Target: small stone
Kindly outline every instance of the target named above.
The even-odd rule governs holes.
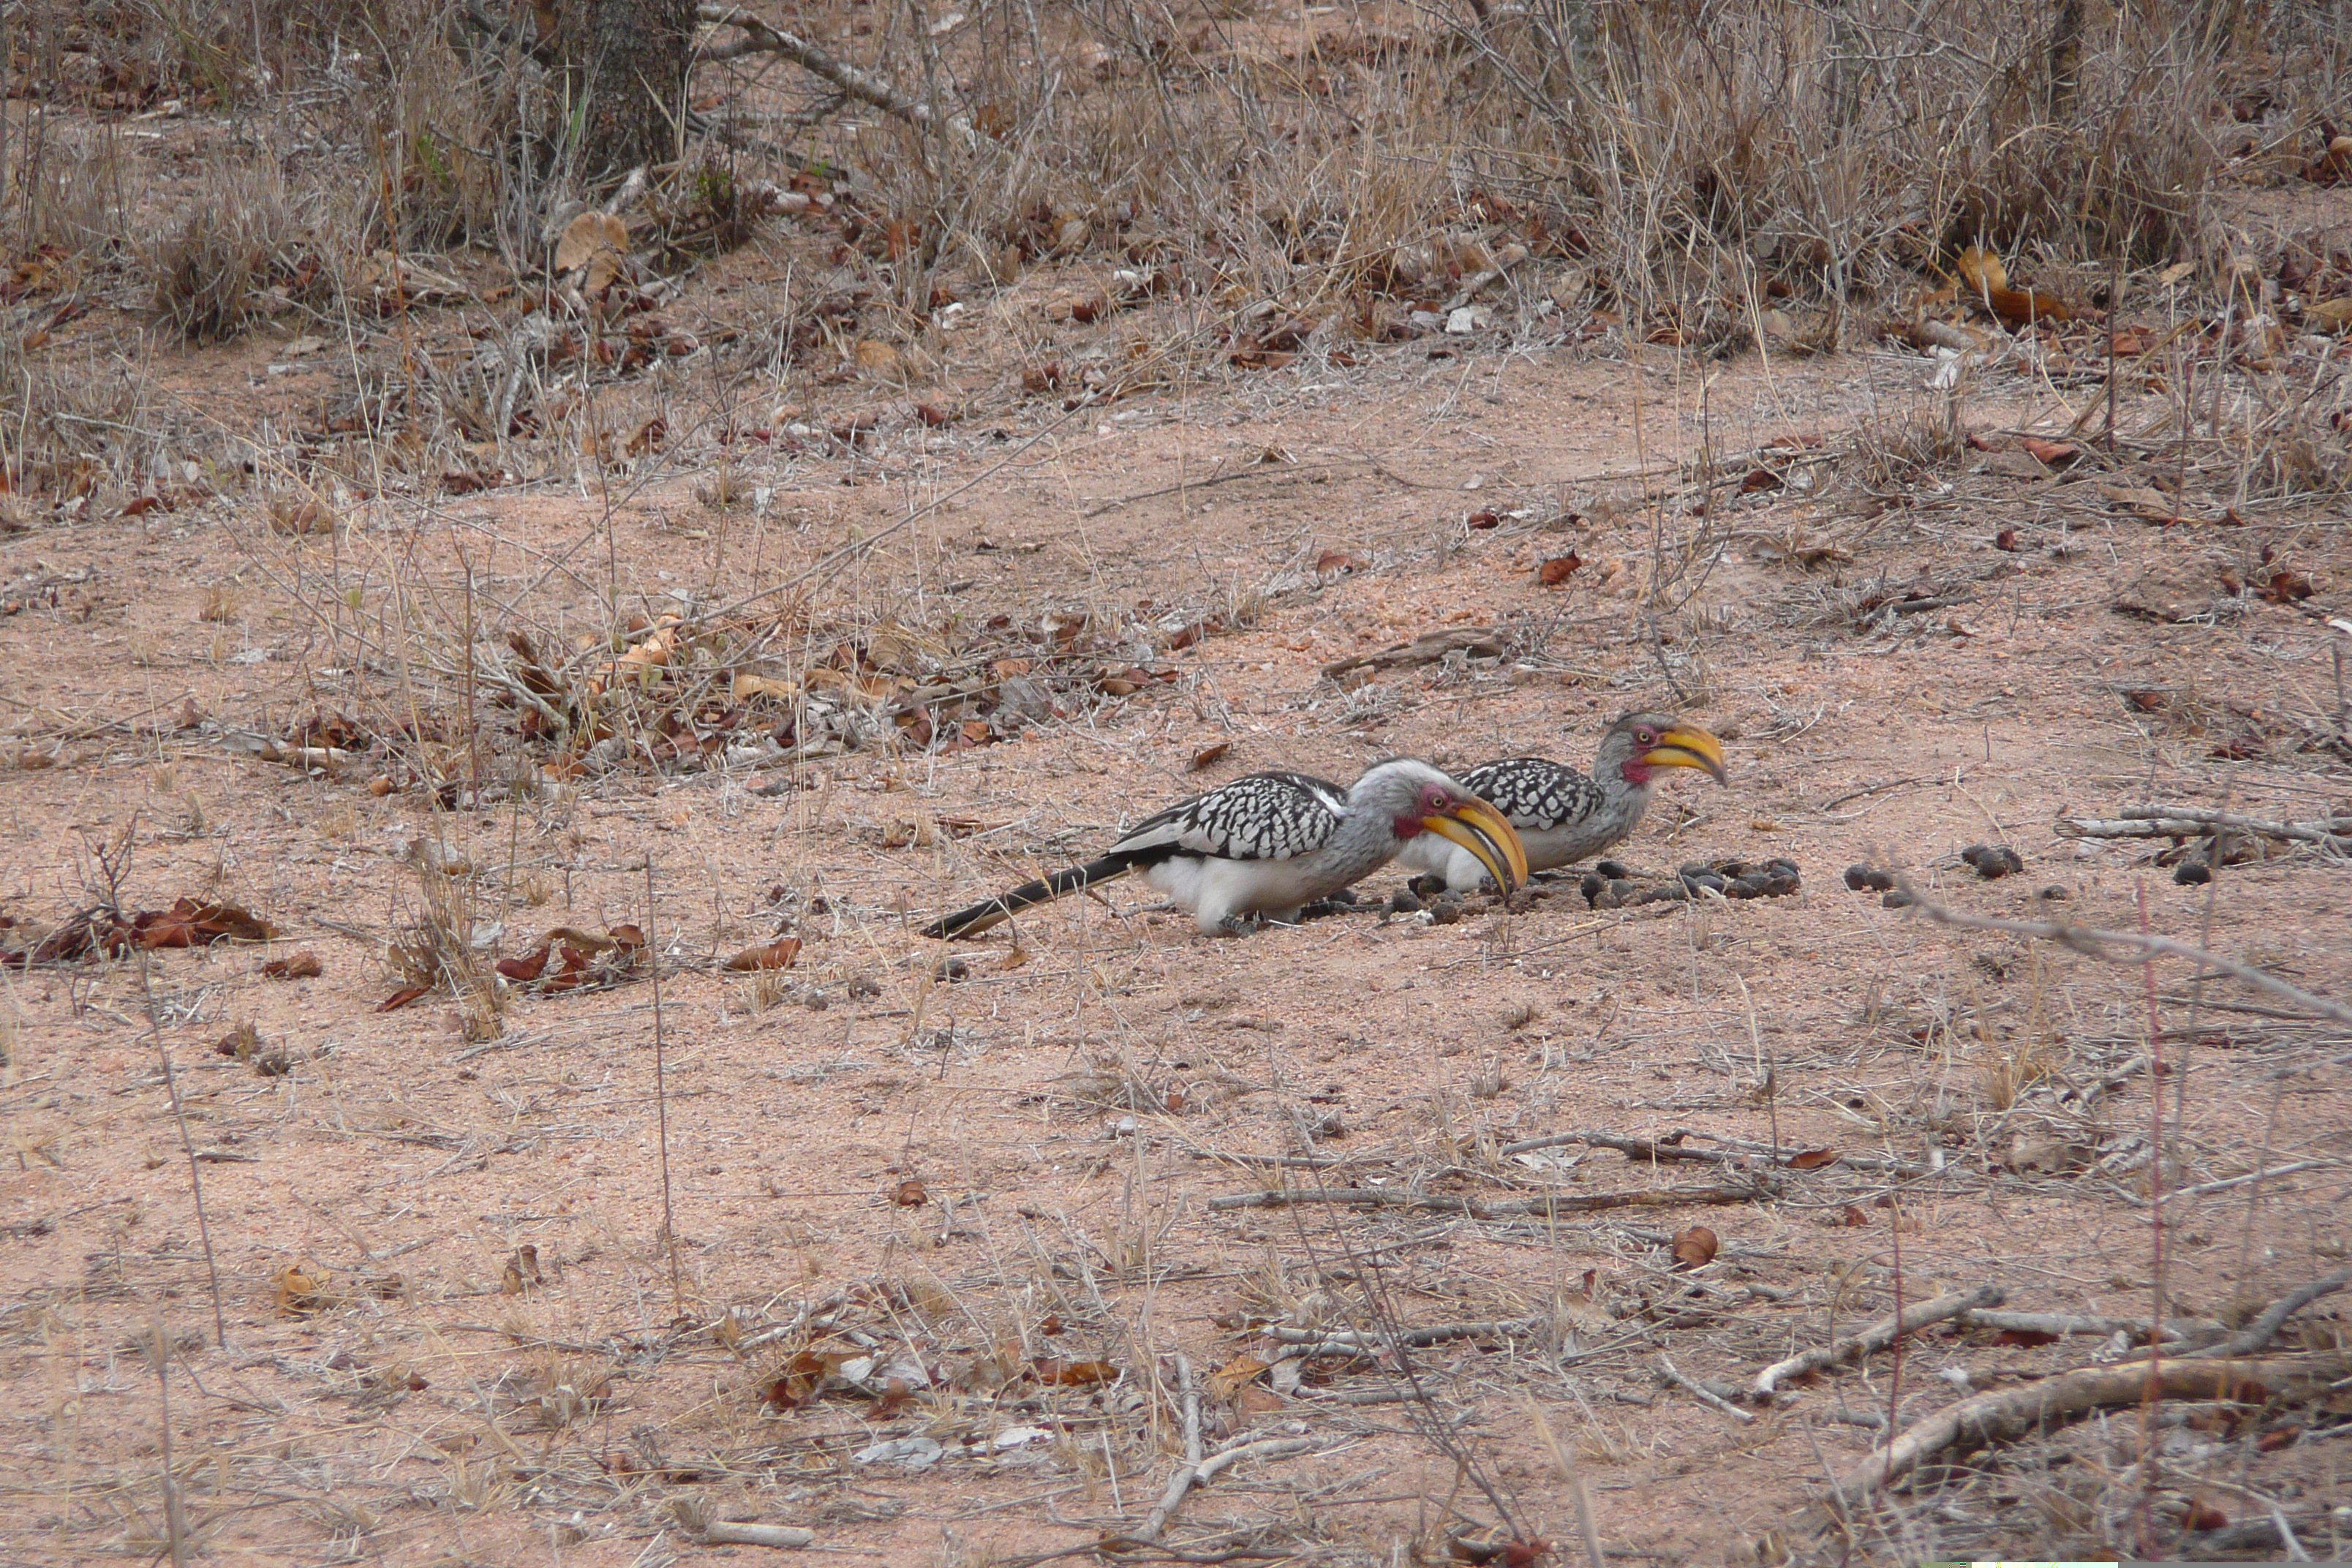
[[[1471,335],[1491,323],[1492,312],[1483,306],[1463,306],[1449,312],[1444,321],[1444,331],[1450,335]]]
[[[2037,897],[2047,901],[2062,901],[2069,900],[2071,896],[2070,890],[2062,885],[2053,884],[2041,889]]]
[[[2178,884],[2187,886],[2203,885],[2212,880],[2211,868],[2200,859],[2184,861],[2176,868],[2172,879]]]
[[[1393,914],[1405,915],[1419,913],[1424,907],[1423,900],[1408,889],[1400,889],[1392,895],[1388,903],[1388,911]]]
[[[1913,896],[1898,889],[1890,889],[1883,893],[1882,901],[1883,906],[1888,909],[1900,909],[1910,907],[1915,901]]]
[[[1460,906],[1449,900],[1441,900],[1430,908],[1429,913],[1433,924],[1448,925],[1458,922],[1462,917]]]

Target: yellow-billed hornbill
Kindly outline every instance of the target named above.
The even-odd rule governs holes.
[[[1565,764],[1537,756],[1493,761],[1463,773],[1461,783],[1509,820],[1521,837],[1530,870],[1549,870],[1598,853],[1626,837],[1643,817],[1662,768],[1700,768],[1720,784],[1727,779],[1720,742],[1706,730],[1660,714],[1635,712],[1617,720],[1601,738],[1590,777]],[[1448,844],[1420,840],[1407,846],[1398,857],[1402,867],[1442,876],[1449,891],[1473,891],[1487,879],[1486,868]]]
[[[1276,771],[1247,775],[1177,804],[1138,824],[1098,858],[973,905],[922,928],[926,936],[952,940],[977,935],[1024,909],[1134,871],[1193,915],[1202,933],[1222,935],[1234,917],[1255,912],[1277,921],[1295,921],[1302,906],[1337,892],[1386,865],[1408,846],[1435,835],[1507,889],[1524,883],[1528,868],[1519,837],[1501,815],[1468,789],[1425,763],[1407,758],[1376,763],[1348,789],[1307,775]]]

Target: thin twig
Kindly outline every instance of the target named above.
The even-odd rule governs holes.
[[[160,1453],[168,1546],[173,1568],[185,1568],[187,1558],[187,1533],[185,1517],[173,1467],[171,1407],[169,1399],[168,1365],[173,1345],[160,1313],[151,1319],[152,1361],[158,1380],[160,1406]]]
[[[1753,1425],[1756,1419],[1754,1413],[1740,1409],[1681,1373],[1663,1352],[1658,1359],[1661,1373],[1664,1380],[1696,1397],[1703,1404],[1745,1425]]]
[[[677,1234],[674,1220],[667,1119],[665,1040],[660,976],[660,953],[656,919],[654,874],[650,853],[645,864],[647,898],[646,912],[646,940],[652,981],[659,1158],[663,1199],[662,1235],[667,1241],[675,1309],[684,1311]]]
[[[1963,913],[1925,898],[1905,879],[1899,879],[1919,915],[1937,923],[1967,929],[1989,931],[2051,942],[2102,962],[2132,963],[2155,955],[2177,957],[2209,966],[2289,1001],[2309,1012],[2344,1024],[2352,1024],[2352,1008],[2295,987],[2260,969],[2166,937],[2090,928],[2061,922],[2016,921]]]
[[[162,1040],[160,1016],[150,977],[148,951],[139,948],[139,973],[152,1040],[160,1060],[167,1091],[188,1168],[201,1246],[204,1252],[215,1321],[216,1344],[226,1348],[226,1342],[224,1309],[200,1175],[198,1154],[193,1144],[173,1062]]]
[[[1605,1568],[1606,1560],[1592,1517],[1589,1496],[1568,1447],[1560,1443],[1532,1394],[1523,1392],[1523,1398],[1536,1427],[1552,1453],[1562,1478],[1569,1488],[1589,1568]]]
[[[1470,1197],[1374,1189],[1297,1189],[1227,1195],[1208,1199],[1207,1208],[1216,1211],[1252,1207],[1278,1207],[1317,1203],[1369,1207],[1399,1206],[1434,1212],[1460,1213],[1479,1219],[1596,1212],[1630,1207],[1668,1207],[1690,1205],[1735,1205],[1759,1201],[1775,1195],[1769,1184],[1751,1187],[1667,1189],[1613,1194],[1547,1195],[1491,1205]]]

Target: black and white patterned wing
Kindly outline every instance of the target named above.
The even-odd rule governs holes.
[[[1172,854],[1190,854],[1237,860],[1282,860],[1309,853],[1326,845],[1338,831],[1349,805],[1345,790],[1325,781],[1291,773],[1261,773],[1242,777],[1174,805],[1139,824],[1109,851],[1147,862]]]
[[[1541,757],[1518,757],[1487,763],[1459,776],[1459,783],[1493,806],[1520,831],[1550,831],[1570,826],[1601,809],[1605,801],[1601,790],[1591,778],[1570,767]]]

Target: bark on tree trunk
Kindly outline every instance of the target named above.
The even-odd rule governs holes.
[[[685,85],[696,20],[696,0],[563,0],[559,13],[562,47],[576,102],[586,100],[581,167],[591,178],[669,160],[677,147],[677,123],[685,112]]]

